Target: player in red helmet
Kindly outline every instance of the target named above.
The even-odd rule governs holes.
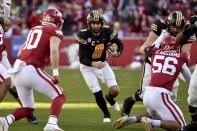
[[[8,71],[9,75],[14,75],[13,80],[15,84],[19,97],[23,106],[17,109],[10,114],[5,117],[0,117],[0,131],[7,131],[9,126],[14,122],[18,120],[28,116],[34,111],[35,107],[34,102],[33,89],[47,96],[52,99],[52,104],[50,110],[50,114],[48,122],[44,128],[44,131],[55,130],[59,131],[63,131],[57,124],[59,114],[64,103],[66,99],[62,88],[58,85],[59,81],[59,74],[58,70],[59,62],[59,46],[63,37],[63,34],[61,30],[62,20],[62,15],[58,10],[54,9],[50,9],[44,12],[43,16],[41,20],[42,25],[33,27],[29,32],[26,40],[23,45],[20,49],[18,54],[19,58],[14,62],[14,68]],[[50,61],[53,69],[53,77],[49,76],[44,70],[45,65]]]
[[[170,96],[173,88],[173,85],[178,76],[181,71],[187,83],[189,83],[191,77],[191,73],[186,64],[188,60],[188,57],[186,53],[179,53],[177,46],[175,42],[175,38],[172,36],[167,36],[170,34],[164,29],[161,34],[158,38],[153,44],[153,45],[145,48],[145,52],[149,58],[151,56],[151,78],[150,83],[145,89],[144,93],[143,102],[147,110],[149,112],[138,116],[134,116],[130,117],[126,116],[122,117],[114,122],[114,128],[120,128],[126,126],[130,124],[142,122],[145,125],[146,131],[152,131],[152,127],[159,127],[167,130],[172,131],[178,130],[179,127],[186,125],[183,114],[179,108],[172,100]],[[161,44],[161,49],[159,48]]]

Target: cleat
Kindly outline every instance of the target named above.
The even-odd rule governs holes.
[[[44,131],[64,131],[64,130],[58,127],[59,126],[55,124],[55,125],[47,123],[45,127],[44,126]]]
[[[39,124],[39,122],[33,114],[31,114],[31,115],[27,117],[27,121],[31,124]]]
[[[129,117],[125,116],[123,117],[122,117],[114,122],[113,125],[114,128],[119,129],[130,124],[128,123],[127,118]]]
[[[112,106],[113,110],[114,110],[118,112],[120,111],[120,108],[117,102]]]
[[[8,128],[9,126],[6,121],[4,117],[0,117],[0,131],[8,131]]]
[[[109,118],[104,118],[103,121],[104,123],[111,122],[111,119]]]
[[[180,127],[178,131],[195,131],[197,128],[197,124],[189,123],[191,124],[185,125],[187,126]]]
[[[145,127],[146,131],[152,131],[152,127],[151,122],[152,119],[151,119],[147,117],[142,117],[141,119],[141,123],[143,123]]]

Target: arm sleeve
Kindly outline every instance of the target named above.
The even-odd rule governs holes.
[[[157,39],[152,45],[155,45],[156,48],[159,48],[161,44],[164,39],[164,38],[161,34]]]
[[[182,67],[182,71],[181,72],[183,76],[187,83],[189,83],[191,78],[191,73],[189,69],[186,64],[185,62]]]
[[[88,59],[88,54],[87,56],[88,52],[88,49],[86,45],[79,44],[79,51],[80,63],[85,64],[83,65],[91,66],[92,61]]]

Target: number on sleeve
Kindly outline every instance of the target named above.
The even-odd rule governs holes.
[[[94,52],[92,56],[93,59],[97,59],[100,58],[104,49],[104,44],[98,44],[100,45],[96,45]]]

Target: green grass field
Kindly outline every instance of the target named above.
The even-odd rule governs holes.
[[[112,123],[102,123],[103,115],[99,108],[96,106],[95,102],[94,97],[87,87],[83,78],[79,70],[60,70],[60,76],[61,80],[60,84],[64,90],[67,97],[67,100],[63,107],[61,114],[60,114],[58,123],[60,127],[66,131],[113,131],[117,130],[112,128]],[[42,131],[48,119],[50,104],[51,100],[43,95],[42,95],[34,91],[36,106],[36,108],[34,113],[40,122],[40,125],[31,125],[24,119],[16,122],[10,126],[9,131]],[[121,107],[125,98],[133,94],[139,87],[140,80],[141,76],[141,71],[135,71],[123,69],[115,70],[116,77],[120,87],[120,91],[121,91],[119,95],[116,99]],[[178,95],[177,103],[181,109],[184,114],[186,122],[189,123],[190,121],[190,116],[188,110],[187,99],[188,93],[187,95],[188,84],[183,83],[180,79],[180,85]],[[9,93],[8,93],[4,100],[0,105],[0,116],[4,116],[12,112],[15,108],[19,106],[12,97]],[[118,130],[123,131],[143,131],[144,129],[143,124],[133,124]],[[137,102],[131,112],[131,115],[137,115],[142,113],[146,111],[145,107],[143,106],[142,102]],[[120,118],[120,113],[113,111],[108,104],[111,114],[111,120],[114,121]],[[105,85],[101,84],[104,94],[108,94],[108,89]],[[163,131],[158,128],[154,128],[153,131]],[[51,72],[49,70],[49,75]]]

